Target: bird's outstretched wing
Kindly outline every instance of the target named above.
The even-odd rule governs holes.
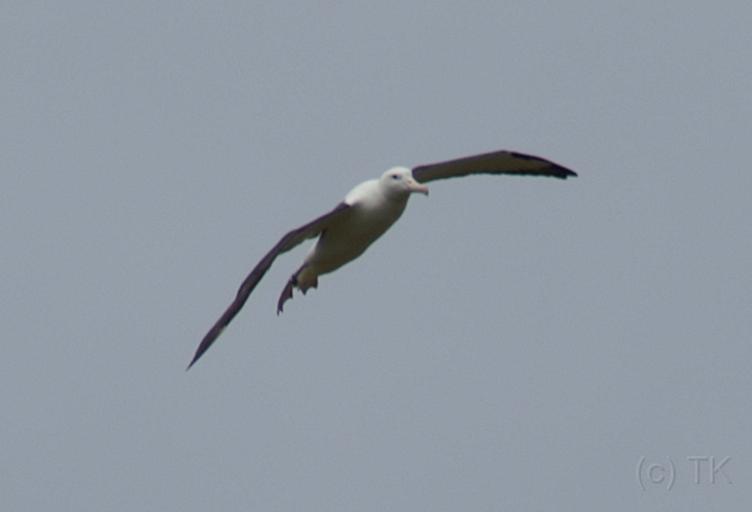
[[[220,335],[224,329],[241,309],[251,293],[271,266],[277,256],[292,249],[307,239],[316,237],[334,222],[348,215],[351,210],[351,206],[342,202],[329,212],[300,227],[296,228],[284,235],[270,251],[261,259],[242,283],[233,301],[204,337],[200,343],[193,358],[187,368],[188,370],[203,355]]]
[[[569,177],[577,177],[576,173],[558,164],[542,158],[510,151],[497,151],[448,161],[416,166],[412,170],[413,177],[419,182],[423,183],[435,180],[465,176],[473,174],[499,174],[544,176],[565,179]]]

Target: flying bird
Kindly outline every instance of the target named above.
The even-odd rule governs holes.
[[[317,288],[319,276],[332,272],[359,256],[401,216],[412,193],[429,194],[425,183],[437,180],[478,174],[543,176],[564,179],[578,176],[575,172],[543,158],[510,151],[498,151],[458,159],[408,168],[396,166],[382,174],[380,178],[366,181],[354,187],[334,209],[309,222],[286,233],[256,265],[242,283],[233,301],[200,342],[188,369],[205,353],[244,305],[251,293],[279,255],[292,249],[307,239],[318,238],[301,265],[288,280],[277,302],[277,314],[282,313],[285,302],[293,297],[296,288],[305,294],[309,288]]]

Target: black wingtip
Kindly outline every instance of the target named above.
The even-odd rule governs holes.
[[[577,173],[561,165],[546,159],[537,156],[521,153],[514,151],[507,152],[518,159],[523,160],[534,161],[542,163],[546,165],[544,174],[553,177],[561,179],[566,179],[569,177],[578,177]]]
[[[579,175],[577,173],[569,169],[558,164],[552,162],[548,162],[549,164],[541,174],[545,176],[553,177],[559,179],[566,179],[570,177],[576,177]]]
[[[191,369],[191,368],[197,361],[201,356],[202,354],[197,351],[196,353],[190,362],[187,366],[185,370],[186,372]]]
[[[569,169],[559,166],[560,175],[558,176],[562,179],[566,179],[569,177],[578,177],[577,173]]]
[[[546,161],[550,164],[548,170],[551,176],[561,179],[566,179],[570,177],[576,177],[578,176],[576,172],[561,165],[550,161]]]
[[[198,347],[191,361],[185,370],[187,371],[199,360],[210,347],[223,331],[224,327],[219,328],[218,330],[216,326],[210,330],[201,342]]]

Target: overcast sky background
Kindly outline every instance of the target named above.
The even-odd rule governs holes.
[[[210,510],[612,510],[750,510],[752,505],[751,377],[752,287],[752,172],[749,155],[752,130],[752,7],[749,2],[287,2],[5,1],[0,5],[0,196],[2,356],[0,360],[0,498],[3,510],[205,511]],[[319,289],[295,298],[277,318],[276,297],[307,249],[281,256],[223,337],[189,373],[184,370],[200,339],[228,304],[246,273],[284,232],[333,207],[353,185],[396,165],[414,165],[497,149],[512,149],[548,157],[579,172],[577,180],[481,177],[431,183],[431,197],[413,197],[402,220],[358,261],[321,280]],[[716,465],[729,458],[711,480],[710,456]]]

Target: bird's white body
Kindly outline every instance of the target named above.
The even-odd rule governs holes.
[[[309,252],[300,271],[296,274],[296,286],[303,292],[318,285],[318,276],[331,272],[358,257],[396,222],[404,211],[411,192],[427,193],[427,188],[413,181],[409,169],[397,167],[389,170],[379,179],[368,180],[354,187],[345,197],[344,202],[351,207],[351,213],[346,217],[333,222],[318,239]]]

